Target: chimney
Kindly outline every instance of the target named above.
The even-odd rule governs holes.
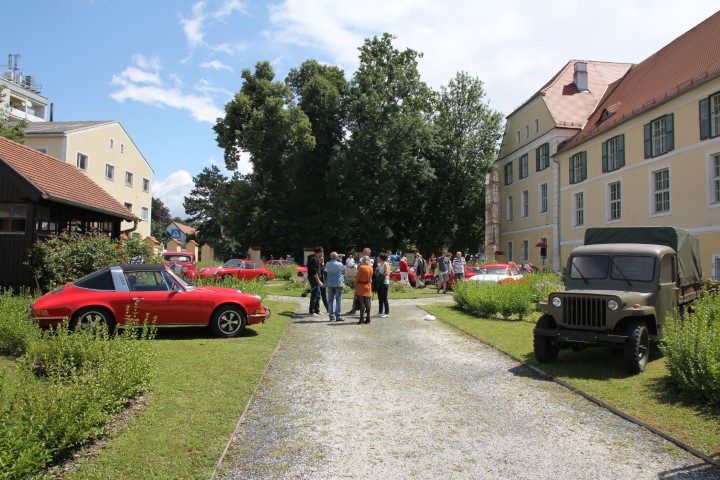
[[[589,92],[588,83],[588,71],[586,62],[576,62],[574,66],[574,82],[579,93],[580,92]]]

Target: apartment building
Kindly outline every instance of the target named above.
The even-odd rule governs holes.
[[[11,120],[26,120],[30,122],[43,122],[47,120],[48,106],[48,99],[41,95],[42,86],[34,75],[24,75],[20,68],[20,54],[9,54],[7,70],[0,77],[0,86],[2,90],[0,97],[0,104]]]
[[[134,232],[144,237],[150,236],[150,225],[152,200],[151,193],[153,170],[125,130],[118,121],[78,121],[74,122],[31,122],[27,127],[25,144],[41,152],[59,159],[74,166],[85,174],[124,206],[140,220]],[[120,228],[125,231],[134,227],[133,223],[124,222]]]
[[[548,83],[508,116],[495,170],[487,179],[486,256],[522,263],[532,263],[554,269],[559,269],[560,235],[558,228],[560,170],[553,158],[561,144],[579,133],[597,104],[606,92],[608,86],[629,71],[631,64],[572,60],[565,65]]]
[[[558,149],[556,160],[560,172],[558,229],[561,259],[566,259],[574,247],[583,244],[585,228],[593,226],[669,225],[690,229],[700,234],[702,264],[705,276],[720,279],[720,34],[720,11],[632,68],[609,87],[582,130]]]

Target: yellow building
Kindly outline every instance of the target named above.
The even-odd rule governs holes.
[[[580,132],[592,111],[605,93],[608,85],[622,76],[630,68],[630,64],[573,60],[567,63],[552,79],[527,101],[508,116],[495,170],[487,180],[486,257],[522,263],[544,264],[555,270],[559,268],[560,233],[558,229],[560,210],[558,201],[559,175],[558,164],[552,160],[560,145]],[[541,256],[543,244],[548,245],[545,259]]]
[[[140,219],[134,232],[145,238],[150,235],[150,225],[152,200],[151,193],[153,170],[120,123],[116,121],[79,121],[77,122],[30,122],[26,130],[26,145],[71,164],[83,172]],[[121,225],[123,230],[133,229],[133,223],[125,222]]]
[[[720,11],[631,69],[608,89],[582,130],[573,138],[560,147],[555,159],[559,168],[559,234],[560,258],[564,262],[574,247],[582,245],[586,228],[596,226],[619,226],[666,225],[687,228],[700,234],[703,273],[707,277],[720,278],[720,34]]]

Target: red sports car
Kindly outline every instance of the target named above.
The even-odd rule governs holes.
[[[186,279],[194,282],[198,277],[198,273],[196,267],[196,261],[195,256],[193,253],[181,251],[183,252],[167,252],[163,253],[163,263],[171,267],[172,271]]]
[[[202,278],[210,278],[225,279],[235,277],[241,280],[253,280],[257,279],[261,281],[271,280],[275,280],[275,275],[263,265],[251,260],[239,259],[230,259],[221,266],[217,267],[205,267],[200,270],[199,275]]]
[[[265,266],[270,267],[275,267],[290,268],[294,267],[296,271],[298,276],[307,275],[307,267],[297,265],[294,261],[288,260],[279,259],[269,260],[269,261],[265,262]]]
[[[138,320],[153,319],[158,327],[195,326],[208,326],[217,337],[228,338],[236,336],[248,325],[263,323],[270,315],[270,310],[263,306],[259,296],[224,287],[191,286],[161,264],[133,264],[108,267],[60,287],[36,300],[31,307],[31,314],[40,326],[55,326],[69,318],[71,329],[93,328],[103,325],[110,331],[114,331],[115,325],[124,325],[127,306],[137,305]]]
[[[514,282],[524,277],[519,272],[515,263],[509,263],[507,264],[488,264],[480,266],[478,273],[469,279],[470,281],[494,283],[503,283]]]

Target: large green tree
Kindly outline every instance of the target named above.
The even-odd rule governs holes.
[[[161,242],[166,243],[169,239],[169,235],[167,231],[167,227],[172,221],[169,209],[159,198],[152,197],[151,210],[151,235]]]
[[[231,186],[226,176],[222,174],[217,166],[213,165],[211,167],[207,167],[199,174],[193,178],[194,186],[189,196],[184,197],[183,207],[189,216],[187,220],[198,229],[198,236],[200,241],[215,244],[221,241],[223,237],[223,230],[226,223],[228,196]]]
[[[438,248],[443,246],[472,253],[479,252],[484,244],[485,202],[485,177],[492,169],[502,125],[502,114],[491,109],[488,105],[482,81],[464,72],[458,72],[448,85],[442,87],[436,97],[434,122],[435,146],[432,164],[437,178],[431,194],[433,209],[428,212],[427,218],[433,238],[428,239]]]

